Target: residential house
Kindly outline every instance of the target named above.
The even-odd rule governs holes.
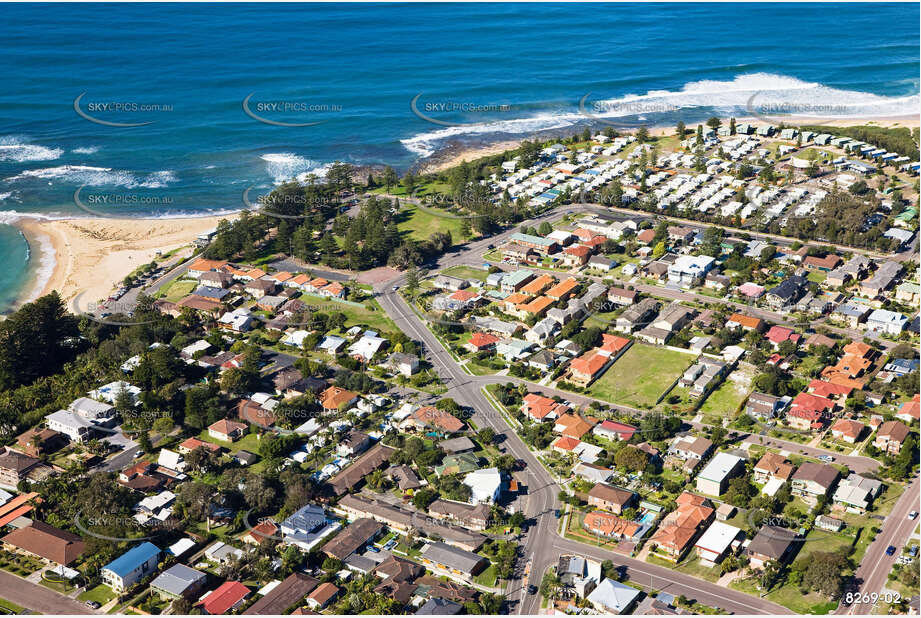
[[[627,614],[634,606],[642,591],[638,589],[605,577],[591,592],[586,598],[598,612],[609,614]]]
[[[331,557],[343,560],[366,545],[378,536],[384,527],[378,522],[368,518],[359,518],[351,523],[336,536],[325,544],[322,549],[325,554]]]
[[[677,508],[666,516],[662,521],[649,542],[654,548],[655,555],[673,562],[679,562],[688,550],[693,546],[693,542],[701,532],[713,520],[715,511],[709,501],[704,497],[685,491],[676,498]]]
[[[428,543],[421,551],[419,558],[422,564],[438,574],[442,574],[466,582],[472,581],[474,577],[484,570],[488,564],[487,559],[474,553],[437,541]]]
[[[242,612],[246,615],[282,615],[293,606],[297,604],[319,584],[318,580],[301,572],[293,573]]]
[[[743,458],[725,452],[721,452],[716,454],[698,475],[696,479],[696,490],[711,495],[720,495],[726,490],[730,479],[743,473],[745,469]]]
[[[222,441],[233,442],[241,438],[245,435],[248,426],[246,424],[237,422],[227,419],[221,419],[208,427],[208,433],[209,437]]]
[[[873,443],[874,447],[890,455],[895,455],[899,453],[903,444],[910,432],[909,428],[900,421],[892,420],[881,424],[877,430],[877,434]]]
[[[629,333],[651,324],[658,312],[660,305],[657,301],[651,298],[646,298],[627,308],[617,319],[615,325],[615,330],[622,332]]]
[[[796,546],[797,536],[796,532],[773,525],[764,525],[758,532],[746,550],[749,557],[751,568],[760,569],[769,561],[780,563],[786,562],[792,554]]]
[[[142,579],[154,572],[157,568],[161,552],[160,548],[146,541],[133,547],[114,560],[104,566],[100,572],[103,583],[117,592],[124,592]]]
[[[714,521],[697,541],[695,547],[698,556],[703,566],[713,566],[720,562],[729,554],[731,549],[740,545],[740,537],[744,537],[743,531],[722,521]]]
[[[609,301],[616,305],[627,306],[633,305],[636,301],[639,294],[637,291],[615,287],[611,287],[608,291],[607,297]]]
[[[790,480],[794,470],[793,464],[789,463],[783,455],[771,452],[766,452],[761,458],[755,466],[753,470],[753,480],[757,483],[767,483],[773,479],[776,479],[781,482],[786,482]]]
[[[738,313],[733,313],[725,323],[726,327],[732,329],[741,328],[747,331],[760,331],[763,329],[764,321],[759,318],[748,316]]]
[[[866,427],[864,424],[858,421],[847,419],[840,419],[831,426],[832,436],[836,439],[852,444],[858,442]]]
[[[151,591],[159,594],[161,598],[166,599],[192,598],[197,596],[203,588],[207,580],[207,574],[182,564],[174,564],[155,578],[150,585]]]
[[[28,525],[14,528],[11,532],[5,535],[0,541],[5,549],[37,557],[43,560],[63,566],[67,566],[73,563],[84,553],[86,546],[81,537],[75,534],[54,527],[36,519],[32,519]],[[16,514],[19,510],[15,510],[11,514]],[[6,522],[10,517],[3,517]],[[24,511],[29,512],[30,508]]]
[[[209,615],[227,615],[242,605],[246,599],[251,593],[250,589],[238,581],[225,581],[217,588],[201,598],[197,605],[201,606],[202,610]]]
[[[833,497],[834,504],[844,508],[847,512],[862,514],[866,512],[873,500],[879,496],[882,490],[882,481],[865,477],[852,472],[847,478],[840,483]]]
[[[597,484],[588,492],[588,503],[598,509],[607,510],[619,515],[629,506],[634,502],[636,495],[634,492],[607,484]]]
[[[823,428],[835,406],[834,402],[827,398],[807,393],[801,391],[793,400],[786,416],[788,424],[792,427],[802,430],[811,430]]]
[[[793,475],[791,485],[791,493],[802,498],[807,504],[815,505],[820,497],[825,497],[838,480],[839,472],[834,466],[809,462],[803,462]]]
[[[462,482],[471,489],[471,502],[489,504],[496,503],[500,495],[502,484],[502,477],[497,467],[485,468],[487,469],[476,470],[467,474],[464,478]]]
[[[747,399],[745,411],[750,416],[757,419],[759,418],[769,420],[777,418],[785,405],[785,400],[779,397],[763,393],[756,392],[752,392]]]

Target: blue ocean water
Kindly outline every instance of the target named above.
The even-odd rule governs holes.
[[[240,209],[246,187],[265,187],[307,173],[320,173],[334,159],[363,164],[388,163],[402,170],[452,144],[495,140],[602,119],[626,123],[673,124],[678,117],[694,123],[715,113],[743,115],[754,99],[791,111],[825,116],[898,115],[919,112],[919,6],[915,4],[468,4],[101,4],[5,4],[0,22],[0,62],[4,77],[0,95],[0,210],[6,217],[27,213],[55,216],[85,214],[78,206],[105,214],[192,214]]]

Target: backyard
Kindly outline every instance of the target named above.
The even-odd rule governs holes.
[[[639,408],[652,408],[660,397],[690,365],[693,359],[691,355],[664,348],[635,343],[588,389],[591,395],[609,402]]]

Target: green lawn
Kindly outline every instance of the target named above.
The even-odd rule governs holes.
[[[591,395],[610,402],[635,407],[644,407],[649,408],[655,405],[656,401],[687,368],[694,359],[691,355],[635,342],[588,390]]]
[[[258,454],[260,443],[253,427],[251,426],[247,434],[235,442],[230,442],[219,440],[209,436],[207,429],[202,430],[198,436],[201,440],[222,446],[231,454],[244,450]]]
[[[95,587],[80,593],[77,598],[81,601],[85,602],[90,601],[95,601],[101,604],[105,604],[116,596],[113,590],[104,584],[100,584]]]
[[[442,271],[441,272],[442,274],[467,279],[474,279],[480,281],[485,281],[489,273],[487,271],[477,268],[470,267],[470,266],[459,265],[457,266],[453,266]]]
[[[827,273],[823,271],[810,271],[807,276],[808,280],[815,283],[820,284],[826,279]]]
[[[824,615],[834,610],[837,606],[837,601],[828,601],[828,598],[814,592],[804,595],[797,586],[785,584],[771,590],[764,598],[768,600],[781,605],[790,609],[791,613],[800,614]],[[745,592],[754,596],[762,596],[751,580],[736,580],[730,583],[731,588]]]
[[[397,216],[398,221],[397,228],[406,236],[415,240],[427,240],[434,232],[450,232],[455,244],[464,240],[461,233],[464,217],[433,207],[418,207],[412,204],[403,204]]]
[[[21,614],[26,613],[25,608],[14,603],[4,598],[0,597],[0,613]],[[7,610],[9,611],[2,611]]]
[[[196,281],[190,281],[181,279],[171,282],[160,289],[156,296],[171,302],[177,302],[193,291],[198,285]]]
[[[485,570],[474,578],[474,582],[477,584],[490,587],[496,586],[497,582],[497,574],[495,565],[491,564]]]
[[[751,389],[751,378],[755,377],[750,375],[748,379],[733,380],[729,378],[736,376],[731,375],[714,391],[709,395],[699,409],[702,414],[715,414],[723,417],[734,418],[737,410],[747,396]]]
[[[668,561],[653,555],[647,556],[646,561],[652,564],[662,566],[702,579],[715,583],[720,577],[720,566],[708,567],[703,565],[693,552],[690,552],[690,558],[686,557],[680,564],[676,565]]]
[[[377,301],[372,299],[364,301],[360,307],[318,296],[303,294],[300,299],[309,305],[325,313],[340,312],[346,315],[345,330],[356,325],[369,327],[381,331],[398,331],[397,327],[381,308]]]

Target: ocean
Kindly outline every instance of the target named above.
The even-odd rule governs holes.
[[[242,209],[247,188],[264,192],[279,181],[322,172],[332,161],[391,165],[402,171],[443,149],[592,124],[663,125],[701,122],[713,114],[790,113],[820,116],[906,115],[919,111],[919,6],[915,4],[469,4],[105,4],[5,5],[0,26],[0,60],[5,80],[0,92],[0,222],[23,216],[157,216],[214,214]],[[8,303],[27,282],[24,238],[0,224],[0,254],[9,272],[0,277],[0,304]]]

